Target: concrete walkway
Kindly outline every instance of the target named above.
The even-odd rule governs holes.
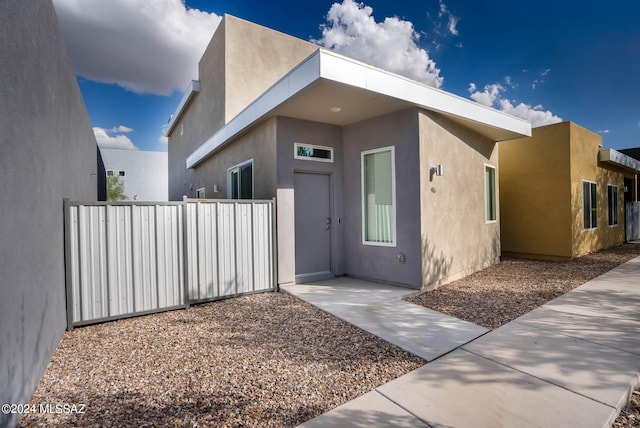
[[[432,349],[433,353],[416,354],[432,362],[301,425],[305,427],[367,427],[388,426],[401,427],[610,427],[631,392],[640,384],[640,256],[521,317],[466,344],[437,359],[437,354],[446,348],[447,338],[436,338],[429,330],[427,317],[438,317],[428,313],[418,329],[411,323],[415,317],[392,313],[405,307],[389,305],[393,300],[410,291],[369,283],[360,284],[348,295],[337,295],[342,279],[319,286],[295,285],[284,289],[338,316],[357,325],[376,325],[389,336],[391,330],[408,328],[400,337],[420,344],[417,349]],[[481,329],[453,323],[445,315],[440,315],[439,335],[448,335],[447,325],[461,338],[483,334]],[[383,289],[381,301],[368,296],[360,302],[357,297],[365,285]],[[398,319],[388,333],[379,324]],[[408,350],[413,352],[404,340],[390,341]],[[328,289],[313,287],[335,287],[333,303]],[[429,339],[420,340],[420,329]],[[366,319],[366,313],[376,314],[373,319]],[[429,340],[433,340],[439,345],[429,346]]]

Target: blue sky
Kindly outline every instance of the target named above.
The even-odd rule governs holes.
[[[640,147],[640,2],[624,0],[575,2],[567,0],[520,2],[509,0],[472,1],[468,0],[324,1],[257,2],[246,0],[111,0],[54,0],[61,28],[98,141],[105,146],[161,151],[167,150],[166,139],[162,138],[163,128],[191,79],[197,79],[197,63],[221,16],[227,13],[324,46],[459,95],[530,120],[534,126],[569,119],[602,135],[605,148]]]

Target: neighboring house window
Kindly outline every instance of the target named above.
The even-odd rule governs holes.
[[[119,170],[118,173],[119,176],[122,177],[126,176],[126,172],[123,170]]]
[[[196,190],[196,198],[199,199],[205,199],[205,188],[203,187]]]
[[[333,148],[331,147],[304,144],[302,143],[294,143],[294,158],[304,160],[312,160],[324,162],[333,162]]]
[[[362,202],[363,218],[363,243],[372,245],[395,246],[396,225],[395,220],[396,216],[395,201],[395,151],[393,146],[385,148],[362,152],[362,192],[363,198]]]
[[[597,186],[595,182],[585,181],[582,182],[583,190],[583,205],[584,229],[592,229],[597,228]]]
[[[485,191],[486,221],[489,222],[497,221],[497,209],[496,186],[496,168],[489,165],[485,165]]]
[[[115,172],[114,170],[107,170],[107,176],[114,176]]]
[[[614,185],[608,185],[607,188],[608,210],[608,226],[618,226],[618,187]]]
[[[233,167],[228,170],[228,197],[232,199],[253,199],[253,160],[250,160]]]

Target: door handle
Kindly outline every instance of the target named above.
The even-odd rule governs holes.
[[[326,230],[329,230],[331,226],[331,219],[332,218],[328,217],[326,219]]]

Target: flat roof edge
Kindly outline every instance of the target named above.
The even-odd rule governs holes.
[[[636,172],[640,172],[640,161],[633,158],[618,151],[614,149],[608,148],[604,148],[599,150],[598,157],[599,161],[607,163],[611,163],[616,165],[622,167],[633,170]]]
[[[196,94],[200,92],[200,80],[192,80],[185,91],[174,113],[170,117],[168,124],[167,129],[164,135],[167,136],[171,133],[180,118],[184,112],[187,106],[190,101]]]

